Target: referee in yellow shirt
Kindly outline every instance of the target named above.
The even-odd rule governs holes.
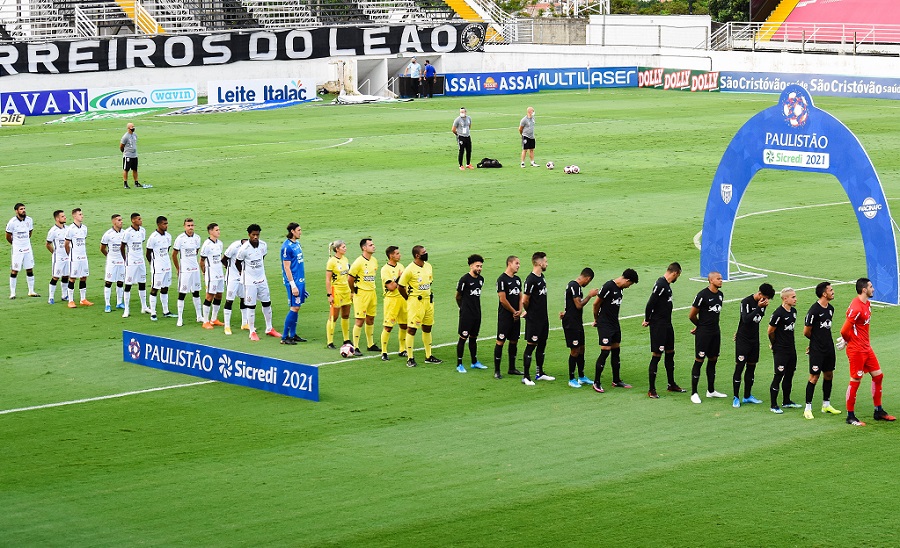
[[[378,352],[382,350],[374,343],[374,320],[377,309],[377,298],[375,290],[375,281],[378,270],[378,260],[374,257],[375,247],[372,238],[365,238],[360,241],[361,256],[356,259],[350,267],[348,281],[353,297],[353,305],[355,317],[355,324],[353,330],[353,338],[354,354],[358,356],[363,355],[359,349],[359,341],[362,328],[364,324],[368,351],[373,352]]]
[[[432,330],[434,319],[434,309],[432,288],[433,278],[432,268],[428,261],[428,253],[425,247],[421,245],[417,245],[412,248],[413,261],[406,268],[401,276],[399,284],[399,290],[402,296],[407,299],[408,314],[406,343],[408,355],[407,367],[417,367],[413,354],[415,334],[418,328],[422,329],[422,338],[426,356],[425,363],[438,364],[443,362],[432,354]]]
[[[343,240],[336,240],[329,245],[329,258],[326,265],[326,273],[325,277],[327,294],[330,309],[328,321],[326,325],[326,336],[327,348],[333,349],[337,348],[333,342],[335,326],[339,313],[341,318],[341,327],[343,338],[343,344],[349,343],[349,320],[351,300],[351,294],[348,280],[349,270],[348,261],[345,256],[347,247]]]
[[[399,281],[404,269],[401,263],[401,252],[397,246],[388,246],[385,251],[388,262],[381,268],[381,278],[384,289],[384,307],[383,330],[381,338],[382,361],[388,361],[388,347],[392,329],[395,325],[399,325],[399,357],[406,357],[407,313],[407,306],[406,301],[399,291]]]

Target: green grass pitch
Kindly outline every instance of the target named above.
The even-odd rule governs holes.
[[[184,217],[220,224],[225,243],[240,237],[249,223],[259,223],[272,251],[282,244],[288,221],[301,222],[311,301],[301,309],[298,332],[311,341],[293,348],[187,325],[103,313],[102,307],[70,309],[25,297],[24,275],[15,302],[0,298],[0,411],[85,399],[84,403],[0,414],[0,546],[255,545],[316,546],[888,546],[900,544],[892,493],[898,488],[897,426],[883,423],[851,429],[842,418],[818,414],[822,391],[817,389],[812,422],[795,409],[774,417],[764,405],[731,409],[730,399],[691,404],[686,393],[647,400],[648,337],[639,319],[654,281],[674,259],[686,270],[675,286],[676,380],[688,386],[693,351],[686,308],[701,287],[695,236],[701,227],[708,188],[725,147],[742,124],[778,99],[773,95],[693,94],[631,89],[541,93],[533,96],[455,98],[353,107],[313,104],[268,112],[137,118],[142,181],[154,189],[122,191],[118,145],[126,119],[43,126],[34,118],[21,128],[0,130],[0,201],[9,219],[14,202],[23,201],[35,222],[37,290],[45,295],[51,272],[43,243],[54,209],[84,208],[91,254],[88,298],[101,304],[103,263],[97,247],[112,213],[142,213],[148,233],[157,214],[167,216],[176,235]],[[636,388],[597,393],[565,386],[567,354],[560,329],[552,331],[545,368],[559,380],[526,388],[514,378],[493,379],[490,371],[454,371],[457,314],[453,291],[471,253],[485,255],[481,362],[491,364],[497,304],[493,285],[510,253],[522,257],[524,279],[532,252],[547,251],[551,327],[563,303],[564,285],[588,265],[598,273],[592,288],[633,266],[641,282],[624,292],[622,376]],[[838,182],[829,176],[760,171],[743,200],[737,224],[732,251],[745,270],[766,273],[774,287],[797,287],[800,318],[815,298],[812,289],[822,278],[835,281],[838,318],[856,292],[846,283],[866,274],[859,229]],[[398,244],[408,264],[413,244],[427,244],[436,275],[435,345],[443,364],[407,369],[400,358],[344,360],[325,348],[324,266],[328,241],[345,239],[352,259],[361,237],[373,237],[382,265],[384,247]],[[196,378],[125,364],[120,357],[122,328],[322,365],[320,404],[213,382],[107,399],[100,397],[189,383]],[[868,152],[891,200],[900,195],[900,131],[897,102],[824,98],[815,100],[855,132]],[[900,411],[900,309],[876,306],[872,322],[873,345],[886,372],[884,406]],[[738,301],[755,290],[759,280],[726,283],[718,389],[729,394]],[[462,105],[473,118],[474,158],[500,158],[504,169],[459,172],[450,125]],[[528,105],[536,107],[537,159],[558,169],[519,169],[518,123]],[[267,266],[279,331],[286,311],[276,253],[270,253]],[[763,347],[754,393],[767,400],[772,355]],[[803,402],[807,367],[801,333],[793,398]],[[843,410],[847,357],[839,354],[832,401]],[[860,391],[857,414],[872,423],[867,380]],[[591,343],[586,357],[590,373],[599,348]],[[563,175],[566,164],[580,165],[581,175]],[[9,245],[2,246],[0,264],[9,265]]]

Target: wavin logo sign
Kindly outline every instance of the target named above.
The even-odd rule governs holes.
[[[230,378],[232,375],[232,368],[231,359],[227,355],[223,355],[218,359],[219,365],[219,371],[223,378],[226,379]]]
[[[125,89],[126,90],[118,90],[101,95],[91,100],[89,104],[91,109],[106,109],[124,107],[139,107],[148,105],[148,100],[146,96],[142,91]]]

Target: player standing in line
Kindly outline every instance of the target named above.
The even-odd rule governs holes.
[[[240,272],[237,268],[236,256],[241,247],[248,240],[245,238],[234,241],[225,251],[222,258],[222,264],[227,268],[226,277],[226,300],[223,313],[224,325],[223,331],[225,335],[232,335],[230,320],[231,322],[232,309],[235,298],[239,299],[239,308],[241,319],[241,329],[248,329],[244,299],[244,290]]]
[[[780,293],[782,304],[772,314],[767,332],[774,359],[774,377],[770,387],[771,405],[770,410],[776,414],[783,414],[781,407],[790,408],[798,408],[802,406],[793,402],[790,397],[792,380],[797,364],[797,358],[794,335],[797,313],[795,307],[797,299],[795,291],[789,287],[783,289]],[[777,401],[780,384],[783,395],[782,406],[778,406]]]
[[[337,240],[329,244],[329,258],[326,264],[326,289],[328,301],[330,307],[329,318],[326,324],[326,348],[335,349],[334,336],[335,323],[340,315],[343,345],[351,342],[349,338],[349,321],[351,300],[351,295],[348,278],[349,274],[349,265],[346,256],[346,243],[342,240]]]
[[[407,311],[406,301],[400,293],[399,288],[399,281],[404,269],[401,263],[401,252],[397,246],[388,246],[385,251],[388,263],[381,268],[381,279],[384,289],[384,310],[383,329],[381,340],[382,361],[388,361],[388,346],[392,330],[395,325],[399,325],[399,357],[406,357]]]
[[[417,367],[414,357],[414,346],[415,334],[418,329],[422,328],[422,338],[426,356],[425,363],[438,364],[443,362],[432,354],[432,331],[434,320],[434,299],[432,290],[433,278],[433,270],[431,265],[428,261],[428,251],[423,245],[417,245],[412,248],[413,261],[404,270],[399,282],[399,290],[402,296],[407,300],[408,318],[406,345],[408,354],[407,367]]]
[[[752,389],[755,377],[755,369],[759,360],[760,350],[759,329],[760,323],[765,314],[766,308],[776,292],[770,283],[762,283],[756,293],[741,300],[739,324],[734,338],[735,344],[735,359],[736,363],[733,375],[733,408],[739,408],[744,403],[758,404],[763,402],[752,395]],[[744,381],[744,392],[743,399],[740,398],[742,373]]]
[[[619,315],[623,294],[623,290],[638,282],[638,274],[633,268],[626,268],[620,277],[608,281],[603,285],[593,306],[594,325],[597,329],[601,351],[595,365],[595,380],[592,386],[595,391],[600,393],[604,392],[601,382],[601,378],[607,358],[611,356],[612,374],[612,386],[622,388],[633,388],[622,380],[620,374],[620,356],[621,330],[619,322]]]
[[[86,240],[88,231],[86,225],[83,224],[83,213],[80,207],[72,210],[73,222],[68,228],[66,234],[66,247],[70,257],[70,268],[68,286],[68,308],[76,308],[74,293],[75,280],[79,279],[80,306],[93,306],[94,303],[86,299],[86,281],[89,274]]]
[[[299,242],[299,238],[302,234],[302,229],[298,223],[292,222],[287,225],[287,237],[281,248],[282,273],[288,299],[288,306],[289,310],[286,316],[282,335],[281,344],[294,345],[298,342],[307,342],[305,338],[299,337],[296,333],[299,309],[308,297],[308,293],[305,288],[305,266],[302,248]]]
[[[245,295],[244,297],[250,333],[249,337],[251,341],[259,341],[255,326],[255,309],[257,300],[260,301],[266,326],[265,334],[272,337],[281,338],[281,334],[274,330],[272,322],[272,313],[269,289],[265,272],[264,259],[267,253],[267,243],[259,239],[261,230],[260,225],[252,224],[247,227],[248,240],[242,245],[237,254],[237,266],[241,273]]]
[[[721,273],[714,271],[708,274],[709,285],[698,293],[693,302],[689,314],[689,319],[695,326],[690,333],[695,336],[695,356],[692,368],[692,378],[691,401],[697,405],[702,401],[698,393],[700,374],[704,359],[707,360],[706,374],[708,387],[706,397],[724,398],[728,396],[715,390],[715,368],[721,348],[721,334],[719,322],[724,298],[721,288],[723,283]]]
[[[223,244],[219,238],[220,234],[220,229],[217,223],[210,223],[207,227],[208,237],[201,246],[199,262],[201,271],[204,277],[205,287],[205,299],[203,303],[203,316],[204,322],[202,327],[206,329],[212,329],[216,326],[221,326],[225,325],[218,320],[218,313],[221,303],[222,295],[225,288],[225,279],[222,258]]]
[[[672,322],[673,298],[671,284],[676,282],[682,272],[682,268],[678,262],[673,262],[667,268],[665,274],[656,281],[645,308],[645,316],[642,326],[650,328],[650,340],[651,358],[648,369],[649,377],[648,398],[658,399],[655,383],[658,369],[658,364],[664,352],[665,358],[664,364],[667,376],[667,391],[677,393],[686,392],[674,380],[674,346],[675,340]]]
[[[133,123],[128,123],[126,127],[126,132],[120,141],[120,150],[123,154],[123,183],[125,189],[129,189],[127,174],[130,169],[132,172],[132,176],[135,187],[141,188],[142,186],[138,180],[138,166],[137,143],[136,129]]]
[[[183,326],[183,317],[184,301],[187,293],[191,293],[197,323],[204,323],[200,297],[201,280],[198,256],[202,243],[199,235],[194,232],[194,219],[186,218],[184,222],[184,232],[176,237],[172,252],[172,260],[179,275],[179,293],[177,306],[178,314],[177,326]]]
[[[834,309],[830,302],[834,297],[834,290],[829,282],[821,282],[816,287],[815,291],[818,299],[810,308],[805,318],[803,335],[810,340],[807,352],[809,359],[809,379],[806,390],[806,404],[803,418],[813,419],[812,406],[812,401],[817,383],[820,375],[824,376],[822,391],[823,395],[822,413],[838,414],[842,413],[832,406],[830,400],[836,360],[835,348],[832,344],[832,325],[834,313]]]
[[[583,307],[594,297],[598,295],[599,290],[595,288],[589,291],[587,297],[583,297],[583,288],[593,280],[595,274],[591,268],[584,268],[576,279],[568,283],[565,298],[565,310],[560,313],[566,344],[570,352],[568,361],[569,379],[568,383],[570,387],[580,388],[582,384],[593,384],[592,380],[586,377],[584,373],[585,359],[585,334],[583,320]],[[578,373],[575,377],[576,368]]]
[[[534,156],[535,143],[534,128],[535,130],[534,111],[534,107],[527,107],[526,116],[520,121],[519,132],[522,139],[523,149],[521,155],[521,167],[525,168],[525,161],[526,153],[530,154],[531,167],[540,167],[535,162],[535,154]]]
[[[857,297],[851,301],[847,311],[847,316],[835,345],[839,349],[846,349],[850,372],[850,380],[847,392],[847,423],[854,426],[866,426],[855,415],[855,406],[857,394],[863,375],[867,372],[871,375],[875,420],[896,421],[895,417],[887,413],[882,406],[882,396],[883,374],[875,354],[870,344],[869,327],[871,316],[871,304],[870,300],[874,293],[874,287],[868,278],[861,278],[856,281]]]
[[[547,287],[544,275],[548,265],[545,252],[535,252],[532,256],[533,271],[526,278],[523,289],[522,310],[520,317],[526,317],[525,337],[526,341],[526,348],[523,356],[524,370],[522,383],[528,386],[534,386],[535,382],[531,380],[530,371],[533,353],[537,350],[536,369],[535,380],[555,381],[555,377],[545,374],[543,367],[546,346],[549,335],[549,320],[547,304]]]
[[[160,299],[164,317],[173,317],[169,309],[168,294],[172,277],[172,268],[169,253],[172,243],[171,234],[167,232],[168,222],[166,217],[160,216],[156,218],[157,229],[151,233],[146,242],[146,257],[150,264],[151,280],[151,287],[149,301],[149,307],[152,321],[157,321],[156,307],[157,295],[161,294]],[[182,325],[179,320],[178,326]]]
[[[33,271],[34,259],[31,244],[31,237],[33,230],[33,221],[31,217],[26,215],[26,209],[24,204],[18,202],[14,207],[15,215],[8,223],[6,227],[6,238],[12,247],[12,263],[10,279],[10,299],[16,299],[16,283],[19,270],[25,269],[29,297],[41,297],[34,290],[34,275]]]
[[[104,295],[105,301],[104,313],[112,312],[111,301],[112,283],[116,283],[117,309],[123,309],[123,289],[125,277],[125,261],[120,251],[124,234],[122,230],[123,222],[121,214],[112,214],[111,219],[112,227],[105,232],[101,239],[100,251],[106,257]]]
[[[472,119],[468,116],[465,108],[461,107],[459,111],[459,116],[455,119],[451,129],[452,133],[456,136],[459,148],[458,156],[459,170],[471,169],[475,169],[471,162],[472,147],[470,134]],[[464,153],[466,158],[466,164],[463,163]]]
[[[146,236],[145,230],[142,226],[142,219],[140,213],[132,213],[130,227],[124,230],[120,252],[125,262],[125,285],[123,293],[124,309],[122,318],[128,318],[130,314],[130,302],[131,288],[134,283],[138,283],[138,290],[142,313],[151,313],[146,304],[146,268],[142,246]]]
[[[70,258],[65,244],[66,240],[66,216],[63,210],[57,210],[53,213],[55,224],[49,229],[46,240],[46,247],[51,254],[51,266],[52,276],[49,285],[49,293],[48,304],[55,304],[55,294],[57,283],[61,278],[63,285],[61,296],[63,301],[68,301],[68,281],[70,269]]]
[[[507,258],[505,271],[497,279],[497,290],[499,303],[498,310],[497,336],[494,351],[494,378],[502,379],[501,370],[502,353],[505,342],[509,341],[508,357],[509,361],[508,374],[522,376],[523,372],[516,369],[515,364],[517,353],[517,345],[521,332],[521,298],[522,283],[517,274],[520,267],[520,261],[518,257],[512,255]]]
[[[362,354],[359,348],[359,340],[364,324],[368,352],[382,352],[374,340],[374,319],[377,312],[377,295],[375,291],[375,281],[378,270],[378,261],[374,256],[375,246],[371,238],[363,238],[360,242],[361,256],[356,259],[348,271],[348,283],[351,291],[355,318],[353,337],[354,355],[361,356]]]
[[[461,277],[457,285],[456,300],[459,310],[457,352],[457,372],[466,374],[466,369],[462,362],[466,343],[468,341],[472,369],[488,369],[477,358],[477,338],[480,331],[481,321],[481,293],[484,283],[484,279],[481,275],[484,259],[479,254],[473,254],[468,257],[469,272]]]

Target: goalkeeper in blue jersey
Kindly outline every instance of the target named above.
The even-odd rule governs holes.
[[[289,310],[285,319],[281,344],[294,345],[298,342],[307,342],[304,338],[297,336],[296,331],[300,306],[304,303],[308,295],[305,289],[305,267],[302,249],[298,240],[303,231],[298,223],[292,222],[287,227],[287,239],[283,244],[280,251],[282,266],[283,282],[287,291]]]

